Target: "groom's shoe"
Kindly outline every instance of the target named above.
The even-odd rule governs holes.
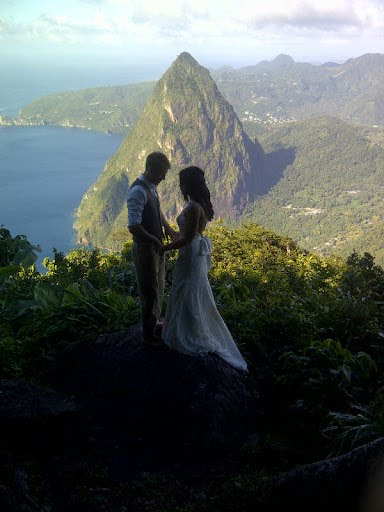
[[[153,335],[154,336],[145,337],[143,338],[143,342],[144,346],[151,348],[158,348],[163,349],[167,348],[167,347],[164,343],[163,339],[159,336]]]

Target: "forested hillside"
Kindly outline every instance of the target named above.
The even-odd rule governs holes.
[[[326,117],[292,124],[272,130],[258,137],[268,156],[277,151],[290,149],[296,154],[292,164],[287,166],[278,182],[267,195],[258,199],[248,210],[246,216],[266,226],[287,234],[309,249],[329,253],[347,255],[355,249],[359,251],[370,250],[380,264],[384,264],[384,221],[383,217],[384,205],[384,148],[367,137],[363,136],[359,130],[335,118]]]
[[[139,116],[154,87],[154,82],[144,82],[144,83],[94,88],[45,96],[34,101],[23,108],[20,113],[20,118],[27,122],[42,122],[71,127],[76,127],[102,131],[127,132],[132,128]]]

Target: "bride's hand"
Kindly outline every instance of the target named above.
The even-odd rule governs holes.
[[[175,231],[176,230],[172,230],[171,234],[170,232],[170,236],[173,242],[174,241],[175,241],[179,239],[180,235],[180,233]]]

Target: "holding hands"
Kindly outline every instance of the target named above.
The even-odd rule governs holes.
[[[175,241],[179,239],[180,235],[180,233],[176,231],[172,228],[171,228],[170,232],[168,234],[172,240],[173,241]]]
[[[172,243],[168,244],[161,244],[157,247],[156,248],[157,252],[162,256],[166,251],[173,249],[172,244]],[[172,229],[172,231],[167,233],[170,237],[174,243],[175,242],[178,241],[180,237],[180,233]]]
[[[154,242],[156,251],[162,256],[166,251],[171,249],[170,244],[162,244],[157,238]],[[175,230],[168,225],[166,230],[166,234],[172,239],[172,242],[176,242],[179,238],[180,237],[180,233]]]

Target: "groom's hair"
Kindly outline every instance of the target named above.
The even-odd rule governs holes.
[[[153,172],[161,171],[170,169],[171,165],[166,155],[160,152],[152,152],[147,156],[146,161],[145,167],[146,171],[150,170]]]

